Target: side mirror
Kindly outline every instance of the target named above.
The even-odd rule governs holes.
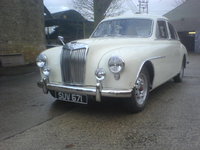
[[[64,45],[65,45],[64,41],[64,37],[62,36],[58,36],[59,41]]]

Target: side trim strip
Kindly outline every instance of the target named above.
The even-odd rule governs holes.
[[[146,62],[151,60],[162,59],[166,58],[166,56],[154,56],[156,57],[152,57],[148,59],[147,59],[144,61],[142,63],[137,74],[136,79],[139,77],[139,73],[140,73],[143,67]]]

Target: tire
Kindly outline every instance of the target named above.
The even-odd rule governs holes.
[[[173,78],[175,82],[178,82],[176,83],[181,82],[183,81],[184,73],[184,63],[182,63],[181,70],[179,73],[180,74],[178,74]]]
[[[132,113],[136,113],[142,111],[144,108],[147,102],[149,95],[150,79],[149,74],[146,68],[147,67],[143,67],[143,68],[140,73],[136,81],[136,85],[133,90],[132,95],[130,99],[128,99],[128,104],[127,102],[128,106],[126,107],[128,107],[128,111]]]

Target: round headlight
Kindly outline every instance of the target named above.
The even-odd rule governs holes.
[[[37,57],[36,62],[37,66],[41,68],[43,68],[46,64],[47,59],[46,55],[42,54],[41,54]]]
[[[114,56],[110,58],[108,62],[109,70],[113,73],[119,73],[123,70],[125,65],[124,61],[120,58],[116,56]]]

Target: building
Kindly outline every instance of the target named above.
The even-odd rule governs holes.
[[[52,14],[48,13],[48,10],[46,10],[48,15],[45,16],[45,30],[46,34],[47,44],[53,45],[58,43],[57,38],[59,36],[63,36],[65,40],[65,42],[68,42],[73,40],[80,39],[86,37],[88,37],[91,32],[92,32],[94,23],[89,21],[84,18],[81,14],[74,10],[70,10],[54,13]]]
[[[0,66],[11,66],[22,65],[31,63],[35,62],[36,57],[41,51],[45,49],[44,23],[43,11],[43,0],[0,0],[0,57]]]
[[[169,18],[170,22],[174,25],[178,32],[181,40],[188,50],[188,51],[192,51],[200,53],[200,15],[199,11],[200,7],[200,1],[198,0],[188,0],[173,10],[164,15],[168,18]]]

